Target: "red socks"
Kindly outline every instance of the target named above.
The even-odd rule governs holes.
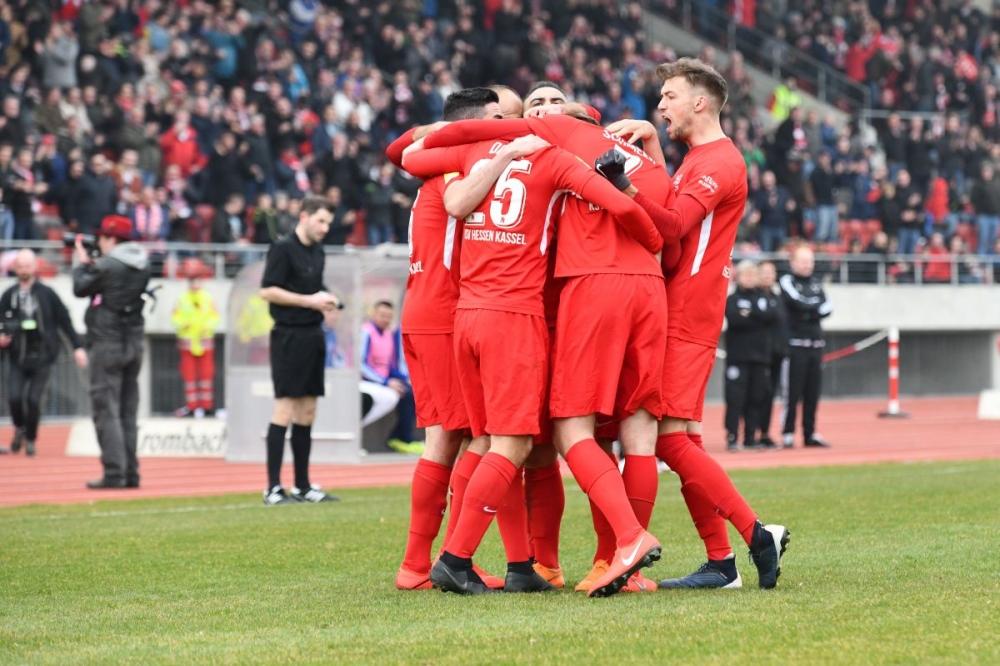
[[[430,554],[432,545],[439,532],[447,504],[447,493],[451,469],[443,465],[424,459],[419,459],[415,470],[411,490],[411,514],[408,540],[402,565],[411,571],[419,573],[429,571],[431,565]]]
[[[482,459],[482,455],[467,450],[458,460],[452,472],[450,485],[451,489],[451,506],[443,544],[447,544],[455,530],[461,511],[462,504],[467,487],[472,474]]]
[[[686,503],[695,526],[706,548],[708,559],[717,561],[728,557],[732,552],[726,521],[715,510],[709,501],[701,494],[695,491],[687,485],[682,485],[681,491]],[[688,436],[700,449],[704,450],[701,434],[689,434]]]
[[[626,494],[636,517],[642,527],[648,530],[657,494],[659,478],[656,457],[650,456],[626,455],[624,470],[622,476]]]
[[[525,489],[521,474],[519,470],[515,475],[504,498],[503,503],[496,517],[498,527],[505,550],[507,562],[524,562],[529,560],[531,556],[528,529],[528,517],[525,499]]]
[[[525,491],[531,550],[536,561],[547,568],[559,568],[558,559],[560,528],[565,505],[565,491],[558,461],[551,465],[540,468],[524,470]]]
[[[470,559],[478,547],[489,526],[506,500],[511,484],[518,475],[518,468],[510,461],[498,454],[487,453],[476,468],[468,484],[462,504],[462,510],[453,534],[445,545],[445,549],[454,556]],[[525,552],[527,540],[525,535]]]
[[[636,539],[643,529],[637,520],[626,495],[622,478],[616,467],[593,438],[579,441],[572,446],[565,457],[567,463],[580,486],[608,521],[614,531],[618,545],[624,545]]]
[[[657,440],[657,457],[665,461],[681,480],[685,499],[700,495],[711,509],[732,523],[749,545],[757,518],[749,505],[741,496],[722,467],[683,432],[660,435]],[[689,504],[689,510],[697,526],[705,512],[703,507],[698,509],[699,518]],[[716,528],[709,531],[714,535]]]

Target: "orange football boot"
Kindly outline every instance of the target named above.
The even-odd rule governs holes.
[[[486,587],[493,589],[504,589],[505,579],[489,574],[477,565],[473,563],[473,570],[482,580]]]
[[[533,568],[537,574],[556,588],[562,588],[566,585],[561,567],[553,568],[546,567],[537,562],[533,563]]]
[[[588,592],[595,581],[602,577],[607,571],[610,564],[606,561],[602,559],[595,562],[592,569],[583,580],[576,584],[575,591],[583,591]]]
[[[627,584],[630,577],[641,568],[650,566],[661,558],[661,546],[659,541],[651,534],[644,529],[635,540],[617,549],[614,557],[605,575],[595,581],[587,594],[592,597],[599,597],[610,596],[616,593]]]
[[[432,585],[428,572],[418,573],[401,566],[397,572],[395,583],[396,590],[418,590],[431,589]]]
[[[643,592],[654,592],[658,590],[658,584],[644,576],[641,571],[633,574],[629,579],[627,584],[621,588],[622,592],[638,593]]]

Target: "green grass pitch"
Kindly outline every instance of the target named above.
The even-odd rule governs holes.
[[[777,591],[762,591],[741,540],[732,532],[744,581],[743,590],[656,593],[591,600],[569,590],[547,595],[465,598],[433,591],[402,593],[391,585],[404,545],[408,518],[408,488],[386,488],[344,492],[340,504],[264,507],[257,495],[109,502],[86,506],[36,506],[0,510],[0,664],[576,664],[1000,664],[1000,491],[1000,461],[743,471],[732,477],[765,521],[786,522],[793,534]],[[704,557],[672,474],[664,474],[652,530],[663,541],[663,560],[646,573],[653,578],[689,573]],[[563,564],[570,585],[588,572],[593,543],[587,502],[570,481],[563,530]],[[477,560],[488,570],[502,574],[504,556],[492,529]]]

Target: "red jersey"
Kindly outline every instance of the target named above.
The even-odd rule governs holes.
[[[686,197],[692,197],[705,211],[704,218],[682,229],[680,258],[667,283],[669,315],[668,336],[716,347],[721,331],[731,274],[731,256],[739,223],[743,216],[748,191],[746,165],[740,153],[728,137],[693,148],[685,157],[673,180],[678,203],[684,206]]]
[[[402,333],[452,333],[454,314],[459,294],[457,278],[459,274],[460,239],[457,232],[458,222],[446,213],[443,201],[443,193],[447,177],[438,176],[426,181],[419,190],[411,208],[408,234],[409,256],[409,274],[401,321]]]
[[[611,148],[622,152],[626,158],[626,173],[632,182],[648,196],[662,205],[668,205],[674,193],[664,179],[666,172],[638,147],[612,135],[603,128],[566,115],[549,115],[539,118],[459,121],[425,137],[425,147],[457,145],[478,140],[511,139],[528,134],[534,134],[573,153],[589,165]],[[564,203],[563,219],[573,221],[561,224],[560,239],[556,252],[555,276],[566,277],[600,273],[661,275],[661,270],[645,237],[633,237],[604,211],[576,198],[567,198]]]
[[[495,184],[493,191],[464,222],[459,309],[490,309],[544,317],[542,292],[546,276],[547,254],[553,236],[555,217],[561,209],[560,199],[571,192],[609,211],[637,236],[657,241],[659,237],[648,216],[635,202],[619,192],[602,177],[566,151],[552,147],[510,162]],[[504,142],[496,141],[417,152],[407,159],[407,170],[422,175],[459,169],[468,174],[502,149]]]

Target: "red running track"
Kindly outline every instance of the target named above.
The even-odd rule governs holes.
[[[909,419],[880,419],[876,414],[886,406],[884,400],[842,400],[821,402],[818,418],[821,433],[834,445],[832,449],[796,449],[768,452],[725,453],[721,405],[709,405],[705,411],[705,446],[727,470],[792,466],[847,465],[887,462],[1000,458],[1000,421],[981,421],[976,418],[978,397],[960,397],[903,399],[902,409],[910,413]],[[220,459],[196,458],[149,458],[141,460],[142,488],[134,490],[87,490],[84,482],[102,475],[98,459],[65,456],[69,425],[41,425],[37,457],[27,459],[22,451],[19,455],[0,455],[0,507],[33,504],[71,504],[101,500],[214,495],[262,491],[266,481],[263,464],[228,463]],[[398,462],[372,462],[355,465],[312,465],[311,480],[329,490],[409,484],[416,458],[401,455]],[[0,443],[8,444],[13,433],[10,426],[0,427]],[[287,463],[282,478],[290,485],[293,471]],[[776,419],[771,430],[777,431]]]

